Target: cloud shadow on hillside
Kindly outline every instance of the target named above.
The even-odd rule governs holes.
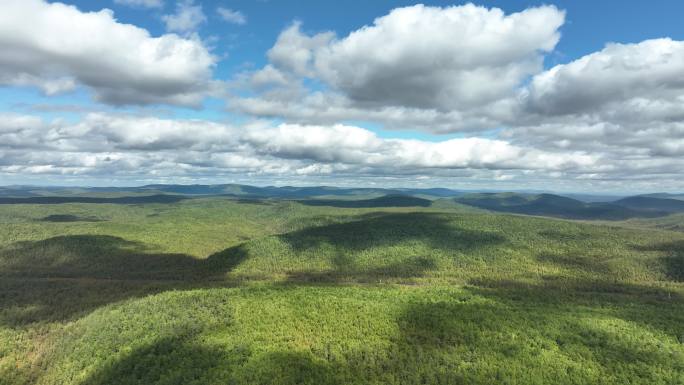
[[[255,354],[248,349],[227,349],[216,346],[209,346],[182,334],[162,338],[150,344],[135,349],[124,358],[103,367],[89,376],[81,385],[90,385],[173,384],[201,383],[250,384],[272,384],[293,385],[300,384],[337,385],[342,384],[334,378],[334,366],[322,360],[316,360],[309,354],[293,351],[281,351]]]
[[[307,228],[277,236],[298,253],[314,252],[322,247],[335,249],[335,254],[331,260],[334,269],[323,271],[305,271],[293,272],[288,275],[288,282],[376,282],[389,278],[407,279],[420,277],[428,272],[437,268],[437,261],[430,255],[409,255],[401,260],[378,266],[359,266],[356,259],[359,253],[375,248],[389,247],[409,243],[422,242],[432,248],[451,253],[465,252],[506,242],[505,237],[493,232],[466,230],[450,222],[448,217],[439,214],[414,212],[415,213],[372,213],[360,216],[349,222],[337,223]]]
[[[223,285],[234,285],[238,283],[225,278],[227,273],[251,256],[244,245],[234,246],[201,260],[185,254],[159,253],[144,244],[109,235],[66,235],[35,241],[16,242],[0,250],[0,271],[2,291],[0,295],[0,322],[14,326],[45,320],[66,320],[112,302],[168,290]],[[293,283],[322,282],[377,282],[387,278],[409,279],[422,276],[427,272],[437,268],[436,261],[429,255],[408,255],[404,259],[392,261],[385,265],[358,266],[354,254],[370,248],[389,246],[416,241],[424,242],[431,247],[452,252],[466,251],[497,244],[506,241],[500,234],[465,230],[449,222],[448,217],[430,213],[371,213],[354,218],[349,222],[314,226],[277,236],[288,243],[298,253],[310,252],[323,245],[332,245],[338,250],[332,271],[311,271],[291,272],[286,281]]]
[[[656,286],[606,280],[548,277],[540,281],[530,282],[512,280],[474,279],[470,281],[469,291],[515,308],[532,305],[546,309],[550,312],[560,309],[569,312],[578,308],[596,307],[617,317],[662,331],[678,339],[684,338],[683,329],[673,330],[670,325],[684,324],[684,298],[679,292]],[[675,322],[664,318],[654,316],[658,309],[681,309],[680,322]],[[651,308],[653,313],[644,311],[644,307]]]
[[[99,218],[93,217],[84,217],[76,215],[68,214],[52,214],[54,215],[49,215],[39,219],[39,221],[46,222],[62,223],[75,222],[101,222],[105,220]]]
[[[214,254],[204,259],[198,259],[188,255],[151,252],[144,244],[106,235],[71,235],[49,238],[44,240],[19,242],[0,250],[0,323],[15,326],[42,321],[67,320],[113,302],[174,289],[186,289],[221,284],[223,276],[248,257],[242,246],[235,246]]]
[[[309,206],[326,206],[342,208],[373,208],[408,207],[431,207],[432,201],[426,199],[402,195],[389,195],[381,197],[368,199],[311,199],[299,200],[296,202]]]
[[[85,385],[116,385],[169,383],[180,384],[194,382],[199,378],[211,379],[222,378],[229,374],[226,370],[231,358],[223,349],[209,347],[192,341],[192,336],[180,332],[175,335],[164,337],[145,346],[139,347],[128,354],[123,358],[109,365],[104,365],[80,384]]]
[[[422,241],[434,248],[450,251],[466,251],[485,246],[504,242],[505,238],[498,233],[463,229],[450,222],[447,216],[441,214],[431,213],[415,212],[413,213],[372,213],[360,216],[351,221],[307,228],[281,235],[280,239],[286,242],[295,250],[299,252],[317,248],[324,244],[331,245],[342,250],[361,251],[375,247],[389,246],[412,241]]]
[[[666,242],[649,245],[637,245],[632,247],[637,251],[654,252],[659,252],[662,254],[661,259],[665,267],[665,273],[669,280],[670,279],[679,282],[684,282],[684,241],[676,241],[672,242]]]
[[[561,292],[557,285],[531,285],[520,282],[481,281],[480,286],[472,285],[459,294],[441,298],[407,301],[395,317],[397,334],[391,337],[381,349],[351,343],[347,346],[337,346],[332,355],[326,354],[326,347],[313,350],[282,346],[277,351],[259,352],[248,346],[221,346],[201,345],[207,339],[178,337],[164,338],[135,350],[124,358],[91,375],[84,385],[157,383],[162,379],[183,383],[193,380],[203,383],[306,384],[332,385],[355,382],[440,383],[491,384],[507,377],[514,382],[557,375],[558,383],[595,382],[597,378],[590,368],[599,365],[622,377],[617,382],[639,373],[644,374],[643,367],[659,370],[676,370],[676,361],[668,351],[652,343],[639,343],[623,337],[621,330],[578,316],[578,307],[588,319],[602,319],[613,316],[673,335],[676,331],[661,327],[657,321],[647,320],[648,314],[633,313],[614,306],[634,301],[633,295],[645,295],[637,301],[657,310],[658,305],[651,296],[650,289],[634,286],[603,288],[622,291],[628,298],[582,293],[587,283],[580,283]],[[554,356],[564,358],[550,364],[549,359]],[[579,372],[572,369],[588,368]]]

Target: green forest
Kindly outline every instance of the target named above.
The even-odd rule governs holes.
[[[58,204],[17,203],[0,205],[0,385],[45,384],[467,384],[684,384],[684,233],[677,232],[681,216],[605,221],[567,220],[488,211],[448,200],[424,203],[418,197],[396,206],[380,204],[316,203],[284,199],[244,199],[214,196],[153,202],[62,202]]]

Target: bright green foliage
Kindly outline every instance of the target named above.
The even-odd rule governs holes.
[[[0,384],[493,384],[684,384],[684,234],[619,224],[595,224],[467,211],[455,207],[376,209],[311,206],[285,201],[233,201],[217,197],[166,204],[124,205],[99,204],[13,205],[0,207]]]

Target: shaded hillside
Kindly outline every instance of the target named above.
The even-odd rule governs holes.
[[[112,197],[113,198],[99,197],[71,196],[45,196],[23,197],[0,197],[0,204],[51,204],[74,203],[99,203],[122,204],[137,204],[160,203],[175,203],[187,199],[186,197],[175,195],[168,195],[156,194],[158,195],[136,196]]]
[[[466,193],[446,188],[427,188],[425,189],[397,189],[401,192],[407,194],[418,194],[427,195],[435,197],[451,197],[464,195]]]
[[[635,196],[618,200],[614,202],[615,204],[635,210],[672,213],[684,212],[684,201],[675,199],[662,198],[658,198],[646,196]]]
[[[653,228],[674,231],[684,232],[684,213],[680,213],[676,214],[671,214],[663,217],[651,218],[646,218],[636,219],[629,221],[630,225],[635,225],[639,227]]]
[[[653,193],[651,194],[647,194],[639,195],[639,196],[655,198],[666,199],[684,200],[684,194],[663,193]]]
[[[313,200],[315,199],[299,201],[300,203],[311,206],[326,206],[352,208],[392,207],[429,207],[433,203],[429,200],[405,195],[388,195],[378,198],[358,200],[339,200],[323,199]]]
[[[494,211],[543,216],[548,216],[572,219],[590,219],[621,220],[636,217],[665,215],[661,212],[647,212],[634,210],[630,208],[611,203],[586,203],[574,199],[551,194],[530,195],[511,193],[483,193],[479,194],[469,194],[454,200],[459,203]]]
[[[95,205],[91,204],[0,206],[0,384],[77,384],[81,385],[150,384],[308,384],[327,385],[354,384],[499,384],[504,378],[515,384],[579,384],[679,384],[682,372],[684,309],[684,233],[487,213],[441,212],[437,209],[345,209],[305,206],[291,201],[269,202],[215,198],[188,199],[183,205]]]
[[[592,194],[570,193],[562,194],[562,196],[578,200],[582,202],[593,203],[599,203],[601,202],[606,203],[613,202],[626,196],[622,195],[614,195]]]

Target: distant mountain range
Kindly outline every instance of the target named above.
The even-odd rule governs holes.
[[[0,197],[66,196],[76,195],[131,194],[174,194],[195,196],[206,195],[218,195],[235,196],[251,198],[287,198],[291,199],[323,197],[336,198],[353,198],[357,197],[366,199],[390,195],[399,195],[422,196],[435,198],[460,196],[466,192],[442,188],[410,189],[356,188],[347,188],[326,186],[306,187],[284,186],[280,187],[272,186],[261,187],[237,184],[203,185],[174,185],[154,184],[136,187],[41,187],[29,186],[16,186],[0,187]]]
[[[386,195],[377,198],[354,200],[311,199],[298,201],[301,203],[312,206],[321,206],[344,207],[352,208],[389,207],[427,207],[431,206],[432,202],[431,200],[407,195]]]
[[[650,196],[635,196],[621,199],[614,202],[615,204],[635,210],[641,210],[672,213],[679,212],[684,212],[684,200],[664,198],[658,198]]]
[[[560,195],[544,193],[496,192],[485,192],[477,193],[441,188],[412,189],[408,188],[385,189],[381,188],[351,188],[324,186],[306,187],[285,186],[281,187],[271,186],[261,187],[237,184],[203,185],[176,185],[154,184],[137,187],[54,187],[16,186],[0,187],[0,204],[34,203],[38,204],[79,203],[110,203],[121,204],[172,203],[195,197],[220,196],[244,199],[280,199],[295,200],[305,205],[344,207],[407,207],[411,206],[428,207],[436,201],[451,202],[492,211],[531,215],[578,219],[622,220],[632,218],[660,217],[675,213],[684,213],[684,194],[670,194],[664,193],[640,195],[622,198],[597,195]]]
[[[638,217],[657,217],[677,213],[684,212],[684,200],[666,199],[647,196],[636,196],[619,199],[611,202],[584,202],[574,199],[558,195],[548,194],[489,193],[478,193],[476,194],[467,194],[453,199],[458,203],[495,211],[532,215],[549,216],[573,219],[591,219],[620,220]]]
[[[651,194],[647,194],[641,195],[639,196],[654,198],[667,199],[684,200],[684,194],[680,194],[662,193],[655,193]]]
[[[188,198],[180,195],[174,195],[157,194],[153,195],[139,195],[133,196],[111,197],[74,196],[35,196],[13,197],[0,197],[0,204],[52,204],[75,203],[91,203],[132,204],[163,203],[175,203]]]

